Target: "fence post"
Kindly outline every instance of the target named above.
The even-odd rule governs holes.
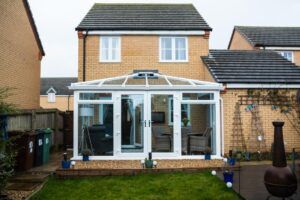
[[[56,145],[57,141],[56,142],[57,138],[57,137],[59,129],[59,113],[57,109],[56,108],[54,115],[55,113],[54,122],[54,138],[53,138],[55,141],[55,143],[52,143]]]
[[[34,130],[36,129],[36,112],[37,111],[33,110],[31,112],[31,129]]]

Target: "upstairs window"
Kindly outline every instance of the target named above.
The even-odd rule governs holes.
[[[101,37],[100,40],[100,62],[120,62],[121,53],[120,42],[120,37]]]
[[[52,93],[48,93],[48,102],[51,103],[55,103],[56,101],[56,94],[51,92]]]
[[[160,61],[163,62],[186,62],[188,61],[187,38],[185,37],[161,37],[160,40]]]
[[[279,51],[278,53],[288,60],[289,61],[293,62],[293,52],[291,51]]]
[[[56,101],[56,90],[52,87],[51,87],[47,90],[46,94],[47,93],[48,98],[48,102],[51,103],[55,103]]]

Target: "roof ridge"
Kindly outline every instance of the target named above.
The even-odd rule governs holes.
[[[258,25],[258,26],[251,25],[247,26],[239,25],[235,25],[234,28],[300,28],[300,26],[262,26]]]

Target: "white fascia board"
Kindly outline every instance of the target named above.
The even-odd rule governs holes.
[[[284,88],[284,89],[288,88],[292,89],[296,89],[300,88],[300,84],[228,84],[227,83],[226,88],[231,89],[269,89],[267,88],[279,89]]]
[[[158,91],[156,90],[163,91],[168,91],[173,90],[171,91],[177,90],[181,91],[200,90],[212,90],[217,91],[224,90],[224,87],[222,86],[204,85],[206,86],[151,86],[147,87],[143,86],[124,86],[126,87],[118,86],[103,86],[99,87],[95,86],[69,86],[69,89],[76,90],[86,90],[105,91],[127,91],[131,90],[146,91]]]
[[[73,94],[69,94],[71,95],[56,95],[56,97],[66,97],[73,96]],[[39,95],[42,97],[47,97],[49,95]]]
[[[205,33],[205,31],[90,31],[89,30],[88,35],[204,35]],[[82,33],[85,34],[86,34],[86,32]]]
[[[266,47],[263,49],[270,50],[291,50],[289,51],[296,50],[300,50],[300,47]],[[261,47],[262,49],[264,48],[262,47]]]

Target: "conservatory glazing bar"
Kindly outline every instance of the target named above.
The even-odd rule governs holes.
[[[221,154],[220,106],[220,102],[219,91],[223,89],[220,84],[164,75],[153,72],[138,72],[129,75],[92,81],[73,83],[69,88],[74,90],[74,155],[73,159],[81,159],[82,152],[86,149],[91,150],[92,155],[91,159],[97,160],[106,159],[142,159],[146,157],[149,152],[153,152],[153,158],[175,159],[182,158],[204,158],[204,152],[210,147],[215,158],[219,158]]]

